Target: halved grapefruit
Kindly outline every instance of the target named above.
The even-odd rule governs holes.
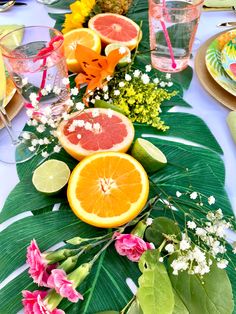
[[[124,16],[116,14],[108,13],[104,13],[102,14],[98,14],[90,19],[88,24],[89,28],[93,30],[98,34],[101,39],[102,43],[105,45],[113,43],[118,43],[124,46],[126,46],[131,50],[135,48],[138,44],[141,39],[141,31],[139,26],[134,22],[130,19]]]
[[[121,152],[125,152],[129,149],[134,137],[134,128],[132,122],[124,115],[111,109],[99,108],[92,108],[84,110],[83,112],[76,112],[70,115],[69,120],[61,122],[58,129],[58,139],[64,149],[77,160],[81,160],[85,157],[93,154],[97,152],[112,151]]]

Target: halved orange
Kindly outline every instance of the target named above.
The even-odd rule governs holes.
[[[75,29],[70,31],[65,34],[64,35],[64,51],[66,59],[67,64],[69,71],[77,73],[81,71],[80,65],[75,57],[75,51],[78,43],[79,44],[88,47],[98,53],[100,53],[101,49],[101,41],[99,36],[94,31],[87,28],[78,28],[80,29]]]
[[[148,177],[143,167],[138,161],[128,154],[116,152],[104,152],[94,154],[84,159],[76,166],[71,175],[68,186],[67,195],[70,206],[74,213],[83,221],[94,226],[105,228],[112,228],[120,226],[130,221],[138,215],[145,205],[148,197],[149,189],[149,182]]]

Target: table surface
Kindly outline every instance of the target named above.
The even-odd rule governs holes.
[[[226,117],[229,111],[208,94],[200,84],[195,73],[189,89],[185,94],[184,99],[190,103],[193,108],[184,110],[197,115],[202,118],[211,130],[221,146],[224,152],[223,161],[224,159],[226,170],[226,188],[233,208],[236,214],[236,187],[235,183],[236,177],[236,146],[233,141],[226,123]],[[53,11],[45,6],[33,0],[27,0],[27,6],[21,7],[14,7],[9,11],[4,13],[0,13],[0,24],[22,24],[26,26],[33,25],[43,25],[54,26],[54,21],[48,15],[48,11]],[[236,15],[230,11],[222,12],[203,12],[201,18],[197,34],[197,38],[203,43],[209,38],[215,34],[223,30],[216,27],[217,24],[227,21],[236,21]],[[1,209],[7,196],[17,183],[18,179],[15,165],[9,165],[0,162],[0,207]],[[16,117],[16,123],[21,124],[26,120],[24,110]],[[62,12],[59,10],[52,10],[59,13]]]

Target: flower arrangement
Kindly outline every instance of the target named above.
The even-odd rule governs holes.
[[[199,276],[202,285],[207,284],[209,279],[205,275],[211,272],[217,276],[217,269],[221,270],[227,267],[229,262],[234,263],[227,255],[226,240],[228,229],[235,227],[233,218],[226,219],[223,215],[221,209],[208,210],[206,205],[213,206],[217,200],[212,196],[208,197],[196,192],[187,192],[183,193],[176,191],[176,197],[171,197],[168,201],[160,196],[151,199],[141,214],[135,219],[124,226],[103,236],[92,238],[84,238],[76,237],[65,241],[74,248],[64,248],[54,252],[41,253],[35,240],[32,241],[27,250],[27,263],[29,267],[29,274],[39,287],[47,287],[48,291],[37,290],[33,292],[23,291],[23,303],[26,313],[42,313],[37,308],[42,308],[48,313],[61,314],[66,312],[57,308],[64,297],[71,302],[83,302],[84,297],[77,290],[90,274],[93,266],[107,247],[114,245],[116,252],[120,255],[134,263],[138,263],[143,274],[140,276],[139,283],[134,296],[120,313],[124,313],[136,303],[141,307],[144,313],[148,313],[149,304],[147,304],[143,290],[147,284],[145,272],[140,266],[145,263],[150,275],[154,276],[156,267],[162,268],[162,282],[168,279],[167,272],[177,277],[183,273],[194,277]],[[91,259],[81,264],[80,258],[85,252],[89,252],[96,248],[100,248]],[[163,210],[167,207],[173,216],[173,219],[161,216],[154,218],[156,210]],[[182,209],[177,200],[185,197],[190,201],[189,205],[190,209],[188,213]],[[175,218],[176,210],[181,212],[186,224],[182,230]],[[191,214],[191,207],[197,207],[203,218],[198,219],[195,213]],[[173,309],[174,304],[173,299],[173,292],[166,291]],[[236,244],[231,249],[232,253],[236,255]],[[132,231],[127,232],[132,225]],[[166,311],[169,306],[165,306]]]

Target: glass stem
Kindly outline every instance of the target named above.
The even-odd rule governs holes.
[[[19,140],[15,135],[12,128],[11,122],[4,107],[3,106],[3,100],[0,100],[0,117],[10,137],[13,145],[17,145],[19,142]]]

